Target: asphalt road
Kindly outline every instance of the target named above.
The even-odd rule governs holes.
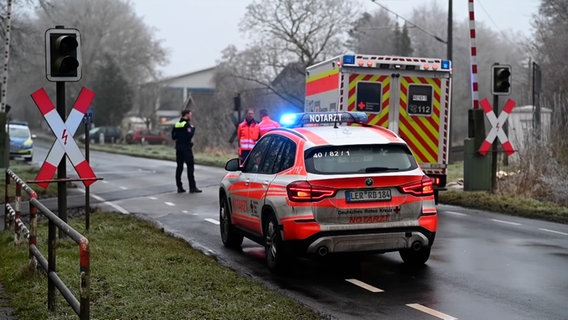
[[[264,265],[263,247],[245,240],[242,251],[229,250],[223,247],[219,236],[217,191],[224,169],[196,166],[197,185],[205,192],[198,194],[177,194],[173,177],[175,169],[174,162],[137,158],[91,151],[91,164],[97,176],[104,178],[91,186],[92,205],[153,220],[171,234],[184,239],[204,253],[215,256],[223,264],[245,275],[263,282],[269,287],[291,296],[334,319],[567,319],[566,298],[568,294],[568,226],[439,204],[439,228],[430,259],[425,267],[417,270],[406,268],[397,253],[365,256],[346,256],[321,261],[299,260],[287,274],[279,276],[271,274]],[[84,187],[69,190],[68,206],[84,204]],[[44,159],[48,146],[38,146],[33,162]],[[69,165],[68,176],[75,176],[73,168]]]

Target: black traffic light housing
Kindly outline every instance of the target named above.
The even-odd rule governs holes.
[[[511,65],[492,65],[492,82],[491,87],[492,89],[491,93],[494,95],[511,95]]]
[[[241,109],[241,98],[240,93],[236,95],[234,98],[234,111],[240,111]]]
[[[56,28],[47,30],[45,35],[46,47],[46,75],[48,80],[56,82],[60,81],[71,82],[81,80],[81,47],[80,34],[77,29],[72,29]]]

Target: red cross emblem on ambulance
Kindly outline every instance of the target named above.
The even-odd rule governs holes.
[[[85,159],[73,137],[92,101],[94,97],[94,92],[86,88],[82,89],[66,121],[64,123],[45,90],[42,88],[31,94],[33,100],[46,120],[56,138],[36,178],[38,186],[45,188],[50,184],[48,180],[52,179],[62,158],[66,155],[74,167],[77,173],[83,181],[84,185],[88,186],[96,181],[96,176],[89,164]]]

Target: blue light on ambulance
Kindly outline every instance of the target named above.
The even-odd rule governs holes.
[[[442,60],[441,67],[441,69],[450,69],[451,65],[451,64],[450,60]]]
[[[285,127],[290,127],[294,125],[298,122],[298,114],[296,113],[291,113],[289,114],[284,114],[281,116],[279,121],[282,126]]]
[[[343,58],[343,65],[348,64],[354,64],[355,62],[355,56],[353,55],[344,55]]]

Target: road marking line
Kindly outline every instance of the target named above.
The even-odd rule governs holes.
[[[445,212],[453,215],[462,216],[466,216],[468,215],[463,213],[451,211],[445,211]]]
[[[149,196],[148,199],[153,200],[157,200],[157,197],[151,196]]]
[[[118,211],[124,214],[130,214],[127,210],[111,202],[107,201],[103,198],[97,195],[93,194],[90,195],[90,196],[99,201],[104,202],[102,203],[112,207]],[[85,193],[85,190],[83,189],[80,190],[84,193]]]
[[[384,292],[384,290],[374,287],[359,280],[355,279],[345,279],[346,281],[351,283],[362,288],[375,293]]]
[[[495,219],[489,219],[492,221],[505,224],[513,225],[518,226],[522,224],[518,223],[507,221]]]
[[[118,187],[123,190],[127,190],[129,188],[122,186]]]
[[[175,204],[171,202],[165,202],[163,203],[169,206],[175,206]]]
[[[208,218],[204,219],[204,220],[213,224],[218,225],[220,224],[220,222],[214,219]]]
[[[433,309],[424,306],[419,304],[407,304],[407,306],[436,317],[440,319],[449,320],[456,320],[459,319],[449,315],[448,315]]]
[[[568,236],[568,233],[552,230],[549,229],[539,228],[539,230],[552,233]]]

